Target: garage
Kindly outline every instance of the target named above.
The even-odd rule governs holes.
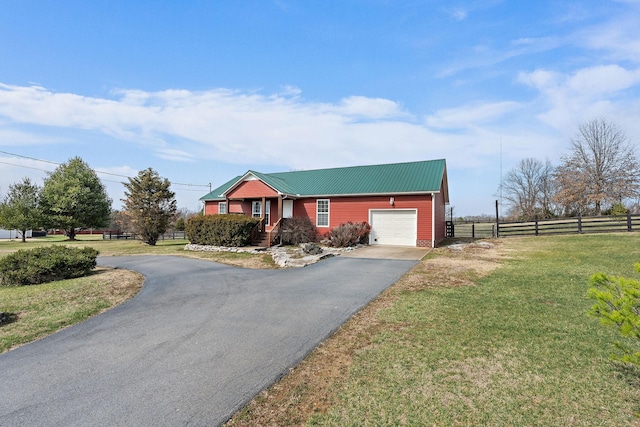
[[[417,240],[417,210],[413,209],[385,209],[383,210],[370,210],[370,217],[371,232],[370,239],[370,244],[408,246],[416,246]]]

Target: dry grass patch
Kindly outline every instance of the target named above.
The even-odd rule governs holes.
[[[274,269],[279,268],[269,253],[254,254],[239,252],[216,252],[182,251],[182,252],[175,254],[184,257],[208,260],[238,267],[252,269]]]

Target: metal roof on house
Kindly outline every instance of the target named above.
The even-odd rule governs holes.
[[[259,179],[281,194],[294,197],[309,196],[333,196],[399,194],[414,193],[438,193],[444,180],[445,193],[447,192],[446,163],[444,159],[436,160],[401,163],[374,165],[273,173],[262,173],[254,171],[250,171],[227,182],[201,198],[200,200],[225,200],[225,193],[251,175]],[[444,198],[448,201],[448,193]]]

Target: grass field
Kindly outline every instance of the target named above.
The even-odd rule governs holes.
[[[640,425],[640,376],[637,370],[622,368],[609,360],[613,342],[618,339],[616,331],[604,327],[586,313],[592,302],[586,298],[589,276],[596,272],[634,276],[633,263],[640,261],[640,234],[626,234],[515,238],[495,241],[500,256],[489,261],[481,248],[456,252],[445,249],[437,250],[345,326],[279,384],[266,391],[228,424],[236,426],[257,425],[368,426],[398,425],[423,426],[617,426]],[[492,262],[501,264],[497,269],[481,267]],[[315,378],[323,375],[322,383]]]
[[[0,241],[0,256],[21,249],[27,249],[39,246],[44,246],[52,244],[64,244],[70,246],[91,246],[99,250],[101,255],[121,255],[144,254],[178,254],[183,252],[184,245],[189,242],[183,239],[159,241],[156,246],[149,246],[140,241],[134,240],[102,240],[102,234],[97,234],[93,235],[78,235],[76,241],[68,241],[66,236],[51,236],[29,239],[24,244],[19,240],[4,240]]]

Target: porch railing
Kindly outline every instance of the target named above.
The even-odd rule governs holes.
[[[262,218],[251,231],[251,241],[254,242],[261,240],[261,237],[264,231],[265,227],[265,220],[266,219]]]
[[[282,218],[276,222],[271,230],[267,232],[268,240],[268,247],[272,247],[271,246],[276,240],[278,236],[279,232],[280,225],[282,221]]]

